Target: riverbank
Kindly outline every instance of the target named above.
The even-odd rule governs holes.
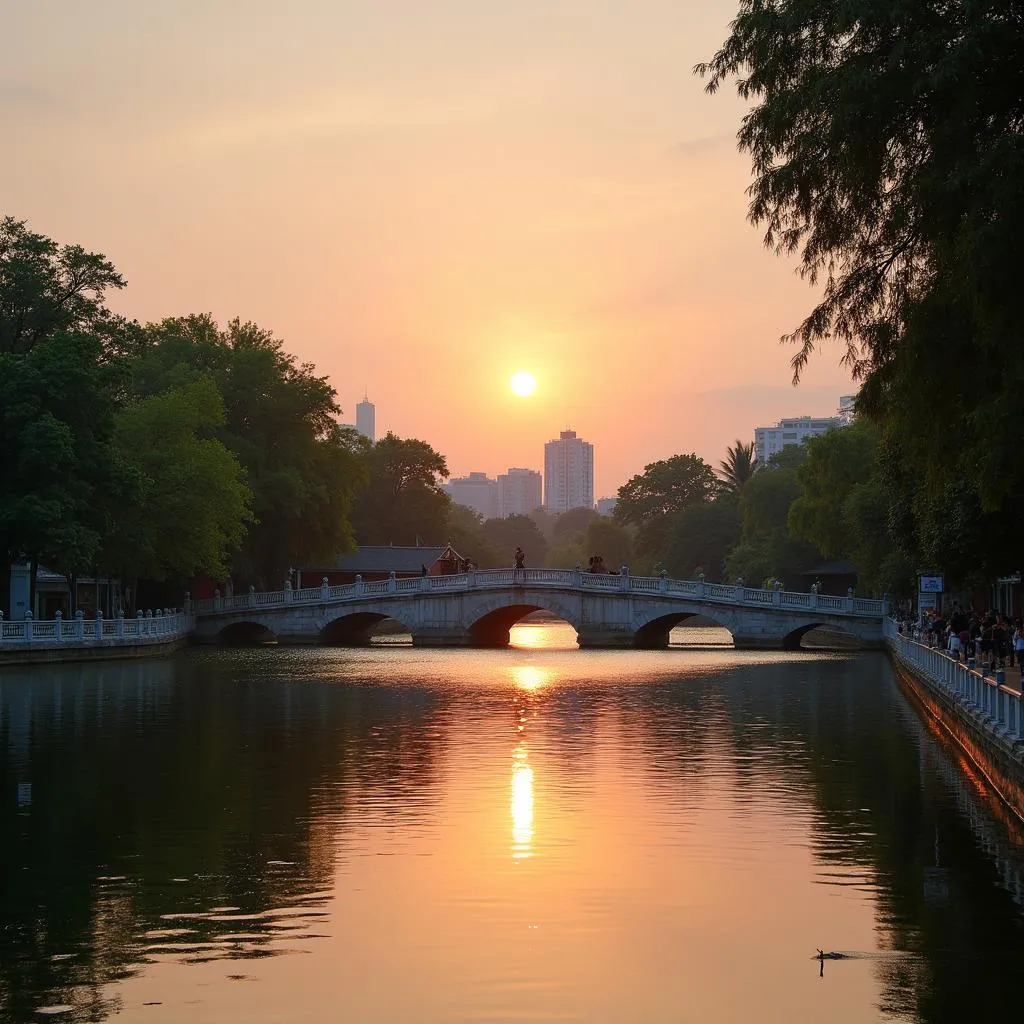
[[[74,644],[65,644],[59,647],[34,644],[14,645],[4,645],[0,650],[0,671],[7,667],[48,664],[65,664],[69,663],[150,658],[169,655],[190,644],[188,636],[164,637],[137,640],[129,643],[108,641],[86,641]]]
[[[962,752],[974,768],[981,773],[991,789],[1019,819],[1024,820],[1024,702],[1020,691],[953,660],[944,654],[897,635],[889,635],[888,644],[899,682],[922,716]]]

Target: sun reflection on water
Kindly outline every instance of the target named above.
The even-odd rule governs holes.
[[[526,859],[532,856],[532,843],[534,832],[534,792],[533,787],[534,773],[528,762],[528,749],[525,742],[520,744],[515,750],[511,782],[512,856],[515,860]]]
[[[550,669],[534,666],[524,666],[513,666],[510,671],[513,683],[519,689],[531,692],[538,690],[551,681],[553,674]]]

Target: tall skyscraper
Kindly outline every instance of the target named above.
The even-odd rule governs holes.
[[[498,515],[503,518],[515,514],[528,514],[542,505],[542,477],[538,471],[520,468],[510,468],[506,473],[498,476]]]
[[[594,502],[593,471],[593,445],[577,437],[574,430],[561,431],[560,438],[547,442],[545,447],[544,497],[546,510],[558,514],[578,507],[593,508]]]
[[[472,509],[480,514],[485,520],[498,517],[498,483],[482,472],[472,472],[465,476],[451,479],[442,487],[455,503]]]
[[[376,441],[375,432],[375,408],[364,392],[364,399],[356,405],[356,430],[372,442]]]

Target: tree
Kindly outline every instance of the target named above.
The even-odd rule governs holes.
[[[861,383],[857,413],[872,418],[897,445],[908,469],[917,473],[912,502],[938,508],[952,489],[1010,541],[1001,554],[1006,565],[1024,561],[1024,539],[1009,523],[1024,496],[1024,466],[1017,451],[1021,422],[1019,397],[1024,386],[1024,350],[1019,343],[1021,258],[1024,254],[1024,89],[1019,69],[1024,45],[1024,21],[1017,0],[950,4],[932,0],[903,4],[877,4],[869,1],[742,0],[729,37],[710,63],[699,68],[712,92],[734,76],[740,93],[752,106],[739,133],[739,144],[753,159],[750,219],[765,228],[766,245],[783,254],[797,254],[806,277],[824,280],[823,298],[789,337],[800,345],[792,364],[797,378],[821,340],[835,336],[845,345],[844,360]],[[936,454],[935,411],[951,444]]]
[[[669,533],[663,560],[664,567],[672,577],[692,580],[700,570],[711,581],[725,581],[725,559],[741,538],[739,504],[731,494],[725,494],[708,503],[690,506],[676,515]]]
[[[739,507],[741,526],[741,540],[725,560],[725,572],[729,578],[741,577],[751,585],[759,585],[767,578],[787,580],[787,586],[795,587],[800,583],[799,574],[820,560],[820,555],[812,545],[790,535],[787,526],[789,508],[801,492],[795,469],[766,468],[753,476],[741,493]]]
[[[473,509],[451,502],[448,510],[447,539],[461,555],[483,569],[496,568],[507,564],[507,557],[497,550],[483,532],[483,518]]]
[[[532,518],[525,515],[514,514],[507,517],[487,520],[483,526],[483,532],[486,539],[499,554],[502,566],[512,566],[513,552],[517,546],[522,548],[527,557],[527,567],[544,565],[548,547],[543,535]]]
[[[851,425],[807,440],[805,458],[795,473],[801,492],[789,508],[788,523],[791,535],[814,544],[827,559],[849,554],[856,540],[850,531],[850,523],[843,514],[845,504],[853,488],[868,481],[874,472],[878,433],[869,422],[858,421]]]
[[[632,567],[634,556],[633,539],[630,530],[606,517],[595,516],[590,522],[582,541],[582,548],[588,558],[592,555],[600,555],[608,569],[618,569],[624,565]],[[586,560],[582,560],[581,565],[587,565]]]
[[[562,543],[570,541],[574,538],[581,538],[586,532],[591,523],[599,516],[593,509],[582,507],[566,510],[555,519],[553,530],[553,538],[555,543]]]
[[[94,567],[101,541],[108,527],[105,511],[120,493],[126,479],[111,444],[114,410],[112,369],[101,362],[101,342],[96,336],[83,333],[56,333],[16,354],[0,352],[0,479],[4,484],[0,510],[0,555],[7,562],[23,560],[32,563],[30,600],[34,602],[35,570],[39,563],[71,577]]]
[[[643,473],[632,478],[619,489],[614,518],[617,522],[638,527],[638,549],[639,553],[654,554],[663,551],[671,517],[687,507],[710,500],[717,492],[718,482],[713,470],[700,458],[693,453],[676,456],[647,465]]]
[[[79,245],[60,245],[45,236],[30,231],[24,221],[5,216],[0,222],[0,354],[24,355],[40,344],[67,333],[90,334],[101,339],[114,331],[120,323],[103,304],[106,290],[123,288],[126,282],[103,255],[88,252]]]
[[[255,324],[232,320],[223,331],[209,315],[169,319],[145,329],[137,340],[131,365],[133,391],[140,399],[205,378],[213,380],[223,402],[225,418],[215,435],[242,464],[251,491],[254,520],[231,563],[234,576],[265,586],[279,587],[292,566],[324,564],[355,547],[351,524],[354,497],[366,474],[363,444],[356,434],[339,426],[335,390],[307,364],[299,364],[284,351],[282,342]]]
[[[757,460],[755,455],[753,441],[745,445],[741,440],[737,440],[734,446],[727,447],[727,457],[720,465],[720,475],[724,490],[733,495],[737,496],[745,483],[750,479],[757,467]]]
[[[186,580],[200,573],[219,580],[228,575],[228,553],[240,545],[251,520],[250,505],[252,494],[245,481],[245,473],[235,456],[211,434],[225,422],[223,403],[214,383],[208,378],[140,400],[118,413],[114,438],[121,462],[135,474],[136,484],[131,498],[118,507],[99,562],[123,580]]]
[[[390,432],[365,452],[366,483],[356,498],[353,520],[357,538],[361,544],[393,544],[445,543],[451,500],[440,487],[439,480],[449,475],[445,458],[424,441],[415,439],[402,439]]]

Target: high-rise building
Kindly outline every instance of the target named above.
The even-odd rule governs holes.
[[[599,515],[611,517],[613,514],[618,501],[617,496],[611,496],[597,499],[596,508]]]
[[[364,399],[356,405],[356,430],[372,442],[376,441],[375,432],[375,408],[364,392]]]
[[[544,498],[546,509],[556,514],[578,507],[593,508],[594,503],[593,484],[593,445],[577,437],[574,430],[561,431],[560,438],[547,442],[545,447]]]
[[[498,515],[503,518],[515,514],[528,514],[542,505],[542,478],[539,471],[521,468],[510,468],[506,473],[498,476]]]
[[[853,420],[855,415],[854,404],[855,406],[856,395],[840,396],[839,402],[838,417],[843,421],[843,425],[849,425]]]
[[[781,419],[774,427],[760,427],[755,429],[755,450],[758,468],[767,466],[772,456],[782,451],[785,446],[803,444],[807,438],[823,434],[830,430],[848,425],[851,420],[838,416],[816,418],[805,416]]]
[[[482,472],[472,472],[465,476],[451,479],[442,487],[455,503],[472,509],[477,512],[486,520],[498,517],[498,482]]]

